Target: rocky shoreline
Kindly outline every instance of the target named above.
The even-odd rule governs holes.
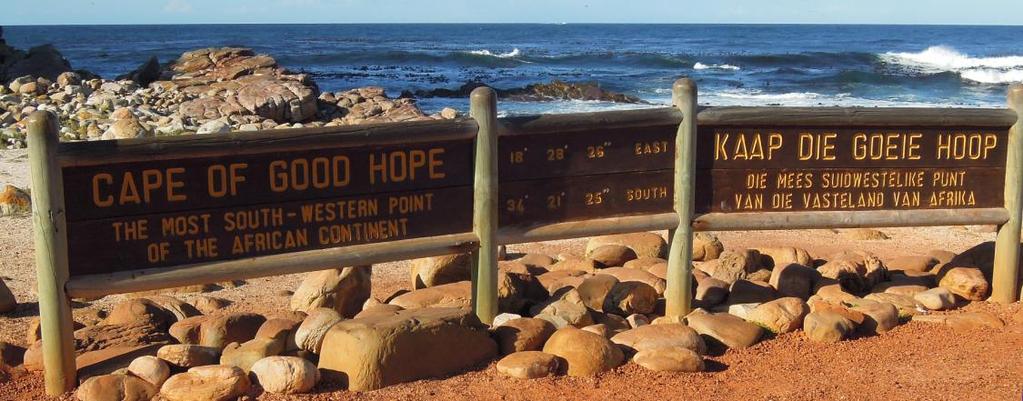
[[[61,139],[67,141],[114,139],[310,127],[316,127],[458,118],[460,112],[449,107],[429,116],[418,107],[415,97],[465,97],[483,82],[469,82],[454,90],[407,91],[392,99],[381,87],[366,87],[336,92],[322,91],[308,74],[290,72],[269,55],[257,54],[250,49],[238,47],[200,49],[184,53],[175,61],[163,65],[153,56],[135,70],[114,79],[104,79],[84,70],[73,70],[71,65],[53,46],[45,45],[22,51],[9,46],[3,40],[0,28],[0,96],[0,148],[22,148],[26,146],[26,117],[36,110],[50,111],[58,116],[61,126]],[[502,98],[521,101],[543,101],[570,99],[631,103],[646,103],[638,98],[601,89],[597,84],[554,81],[520,88],[496,90]]]
[[[333,126],[368,123],[425,120],[458,117],[456,110],[446,110],[432,116],[424,114],[412,99],[391,99],[382,88],[370,87],[338,92],[322,92],[307,75],[292,73],[282,67],[271,57],[243,48],[208,48],[185,53],[178,60],[162,67],[154,57],[134,71],[115,80],[97,78],[88,73],[72,71],[66,61],[61,64],[68,70],[52,76],[57,69],[48,69],[49,76],[19,76],[0,89],[0,140],[6,148],[25,147],[25,118],[36,110],[51,111],[60,118],[62,139],[66,141],[129,138],[289,128]]]

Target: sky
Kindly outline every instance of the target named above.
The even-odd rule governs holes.
[[[3,11],[0,15],[0,25],[131,24],[246,23],[593,23],[773,23],[916,24],[1019,25],[1023,14],[1023,0],[680,0],[195,0],[4,0]]]

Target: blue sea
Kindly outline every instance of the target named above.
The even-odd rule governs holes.
[[[406,90],[454,89],[469,81],[481,81],[499,88],[514,88],[557,79],[574,82],[597,82],[604,88],[633,95],[658,105],[669,103],[672,81],[685,75],[697,80],[702,105],[887,106],[1003,107],[1007,84],[1023,80],[1023,27],[991,26],[772,25],[471,24],[348,24],[334,25],[34,26],[8,26],[3,31],[8,43],[21,48],[52,42],[76,68],[84,68],[110,79],[131,70],[154,54],[164,63],[191,49],[214,46],[244,46],[271,55],[287,68],[311,74],[322,90],[333,91],[371,85],[383,86],[392,97]],[[582,101],[500,102],[503,114],[586,111],[639,106]],[[420,105],[428,112],[451,106],[465,111],[468,99],[420,98]]]

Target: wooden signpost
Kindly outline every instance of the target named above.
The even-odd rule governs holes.
[[[287,274],[461,252],[474,253],[472,308],[484,323],[497,315],[497,245],[650,230],[670,230],[666,314],[681,317],[690,311],[693,231],[987,224],[999,224],[992,300],[1009,303],[1017,298],[1021,208],[1023,204],[1023,133],[1016,121],[1023,112],[1023,88],[1010,90],[1011,109],[698,108],[696,84],[684,78],[674,85],[674,108],[497,119],[496,95],[487,87],[471,95],[471,118],[462,120],[60,144],[55,118],[43,111],[32,115],[29,124],[38,283],[48,394],[59,394],[74,387],[75,373],[69,297],[91,297],[237,279]]]

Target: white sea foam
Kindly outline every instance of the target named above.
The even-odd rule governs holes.
[[[1015,69],[1006,71],[994,69],[971,69],[960,72],[960,76],[964,79],[976,82],[990,84],[996,84],[1018,82],[1023,82],[1023,69]]]
[[[944,46],[933,46],[919,53],[889,52],[881,55],[882,60],[894,64],[900,65],[913,71],[925,73],[956,72],[963,79],[979,83],[996,84],[1023,81],[1023,56],[972,57],[961,53],[952,48]]]
[[[989,107],[1001,106],[998,104],[958,104],[940,103],[916,99],[911,96],[899,98],[875,99],[856,97],[848,93],[831,94],[831,95],[812,92],[796,92],[768,93],[758,90],[733,89],[721,91],[711,91],[700,93],[700,105],[721,106],[780,106],[803,107],[829,107],[833,106],[848,107]]]
[[[481,50],[476,50],[470,51],[471,54],[496,57],[501,58],[511,58],[520,56],[522,53],[518,48],[514,48],[511,52],[503,53],[494,53],[490,51],[485,49]]]
[[[705,70],[709,69],[730,70],[735,71],[740,70],[740,67],[728,64],[709,64],[711,65],[700,63],[702,62],[697,62],[693,67],[694,70]]]

